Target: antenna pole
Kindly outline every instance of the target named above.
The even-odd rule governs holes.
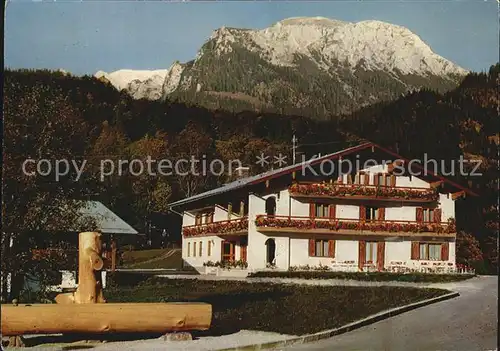
[[[297,139],[294,133],[292,140],[292,150],[293,164],[297,163],[296,162],[296,152],[297,144],[296,146]]]

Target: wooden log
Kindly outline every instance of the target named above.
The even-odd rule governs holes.
[[[74,293],[60,294],[56,296],[55,301],[60,304],[77,303],[102,303],[106,302],[103,295],[102,288],[102,275],[101,270],[104,265],[103,259],[101,257],[101,250],[102,246],[101,239],[101,234],[96,232],[83,232],[79,234],[79,253],[78,288]]]
[[[126,333],[159,333],[164,334],[171,331],[207,330],[211,323],[212,308],[210,304],[202,303],[107,303],[103,304],[69,304],[65,305],[51,304],[38,304],[21,306],[1,305],[1,334],[7,336],[14,336],[26,334],[84,333],[91,334]]]

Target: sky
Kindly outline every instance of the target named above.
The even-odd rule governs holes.
[[[176,60],[183,62],[193,59],[201,46],[210,36],[212,31],[223,26],[263,29],[285,18],[301,16],[319,16],[351,22],[374,19],[405,26],[420,37],[438,54],[469,70],[484,71],[499,60],[498,15],[498,0],[443,1],[379,1],[375,0],[353,1],[219,1],[215,2],[119,1],[65,1],[11,0],[6,7],[4,66],[10,68],[32,68],[63,69],[75,74],[93,74],[99,70],[109,72],[121,69],[166,69]]]

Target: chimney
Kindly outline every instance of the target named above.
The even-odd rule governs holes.
[[[237,177],[237,179],[240,179],[245,178],[249,176],[249,167],[239,167],[235,169]]]

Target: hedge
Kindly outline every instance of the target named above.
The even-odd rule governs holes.
[[[409,273],[403,274],[399,273],[379,272],[372,272],[368,273],[362,272],[343,272],[321,271],[259,271],[248,274],[248,278],[285,278],[308,279],[335,279],[350,280],[373,281],[389,281],[412,282],[447,282],[462,281],[476,276],[472,274],[440,274],[418,273]]]

